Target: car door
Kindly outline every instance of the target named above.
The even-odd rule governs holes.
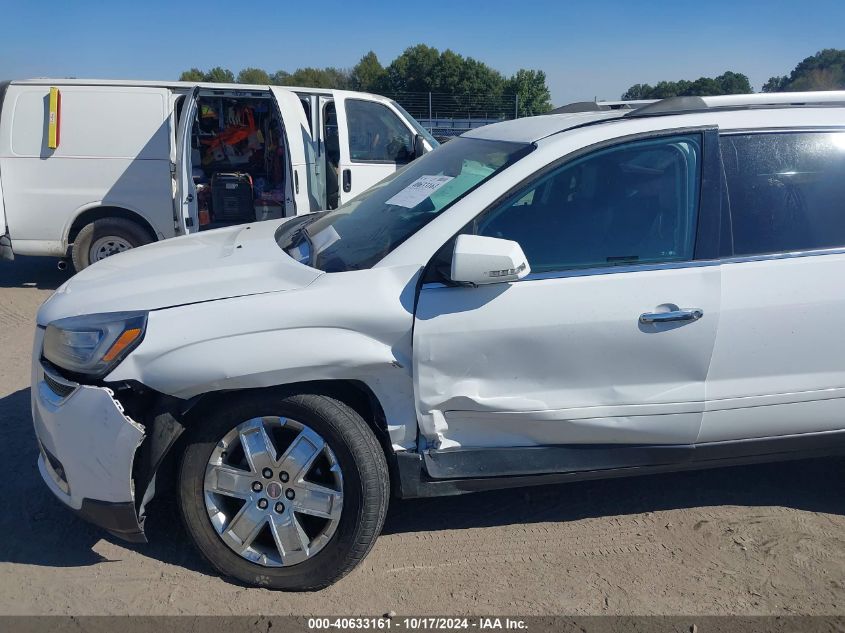
[[[722,265],[722,311],[708,383],[708,404],[699,441],[713,442],[816,433],[845,429],[845,337],[840,335],[845,302],[841,279],[845,278],[845,130],[808,130],[725,134],[721,140],[730,205],[733,256]]]
[[[175,141],[176,155],[174,167],[174,216],[181,225],[183,233],[193,233],[199,231],[198,209],[196,188],[191,171],[191,146],[192,128],[197,114],[197,97],[200,89],[196,87],[185,96],[177,124]]]
[[[637,140],[603,148],[547,169],[475,219],[466,232],[518,241],[526,254],[533,273],[519,282],[466,288],[437,282],[424,284],[419,295],[414,331],[414,370],[418,415],[428,417],[440,433],[428,467],[433,476],[471,476],[565,471],[574,468],[599,468],[684,459],[685,451],[656,451],[642,447],[689,447],[698,435],[705,406],[705,383],[719,318],[720,272],[714,254],[718,217],[718,143],[713,130]],[[545,453],[508,451],[505,467],[500,449],[565,447],[570,449]],[[596,450],[637,446],[637,451]],[[576,459],[571,448],[584,449]]]
[[[313,193],[320,190],[314,179],[315,152],[309,122],[299,95],[285,88],[271,87],[271,91],[276,101],[283,124],[287,143],[288,169],[288,177],[286,181],[286,202],[285,215],[289,216],[308,213],[320,209],[322,205]]]
[[[380,181],[414,158],[414,148],[415,134],[389,104],[370,99],[363,95],[341,91],[334,91],[340,146],[339,181],[339,203],[343,204]]]

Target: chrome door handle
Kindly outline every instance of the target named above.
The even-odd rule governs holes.
[[[682,309],[673,311],[650,313],[642,313],[639,318],[640,323],[661,323],[687,321],[695,321],[703,317],[703,310],[699,309]]]

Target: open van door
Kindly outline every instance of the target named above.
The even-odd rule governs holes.
[[[13,259],[11,244],[8,237],[6,237],[7,231],[7,226],[4,203],[2,183],[2,179],[0,179],[0,260],[7,259]],[[2,112],[5,95],[9,82],[0,82],[0,114]]]
[[[181,233],[193,233],[199,231],[198,206],[196,198],[196,188],[191,171],[191,142],[193,121],[196,119],[198,87],[194,87],[185,97],[178,120],[175,144],[176,150],[174,168],[175,187],[174,196],[174,218],[177,226]]]
[[[407,124],[401,114],[385,99],[377,99],[369,95],[346,91],[333,91],[335,101],[340,149],[340,162],[338,171],[339,189],[339,203],[343,204],[388,176],[415,158],[416,131]]]
[[[314,184],[315,177],[315,151],[309,123],[300,97],[292,91],[278,87],[270,87],[277,104],[284,128],[287,146],[288,170],[286,185],[285,216],[301,215],[321,209],[321,204],[312,193],[320,189]]]
[[[0,237],[4,236],[7,232],[7,228],[5,215],[5,211],[3,199],[3,194],[2,181],[0,178]]]

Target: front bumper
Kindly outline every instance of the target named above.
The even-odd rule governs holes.
[[[142,523],[137,514],[132,473],[135,454],[145,435],[144,427],[126,415],[110,389],[79,384],[65,379],[41,364],[37,353],[34,357],[31,394],[33,422],[40,449],[38,464],[42,478],[56,497],[84,518],[127,540],[145,541]],[[36,348],[39,352],[43,331],[40,327],[36,336]]]

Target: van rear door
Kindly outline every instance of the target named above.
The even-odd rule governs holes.
[[[340,146],[339,185],[339,202],[343,204],[380,181],[413,159],[416,133],[406,122],[403,116],[386,100],[376,99],[367,94],[344,91],[334,91]]]
[[[8,229],[6,220],[2,182],[2,174],[0,174],[0,260],[5,259],[13,259],[13,255],[10,242],[6,236]],[[4,97],[10,82],[0,82],[0,116],[2,116]]]
[[[5,209],[3,199],[2,178],[0,178],[0,260],[10,260],[14,259],[11,243],[7,235],[7,228],[5,216]]]
[[[315,160],[310,165],[310,173],[309,188],[312,201],[312,206],[316,202],[318,209],[327,209],[325,169],[325,147],[322,129],[322,105],[327,98],[317,93],[298,91],[297,93],[306,112],[306,117],[309,123]]]
[[[174,175],[175,181],[174,206],[174,218],[182,233],[193,233],[199,231],[198,206],[196,199],[196,189],[191,172],[191,143],[193,122],[196,118],[198,87],[194,87],[185,97],[177,125],[176,140],[176,151]]]
[[[2,177],[0,178],[0,239],[7,233],[7,227],[5,215],[5,209],[3,199]]]
[[[291,216],[321,209],[321,205],[312,193],[317,189],[313,182],[314,178],[315,152],[309,123],[302,102],[297,94],[284,88],[271,87],[272,94],[277,103],[284,127],[287,144],[288,168],[289,172],[286,182],[285,216]]]

